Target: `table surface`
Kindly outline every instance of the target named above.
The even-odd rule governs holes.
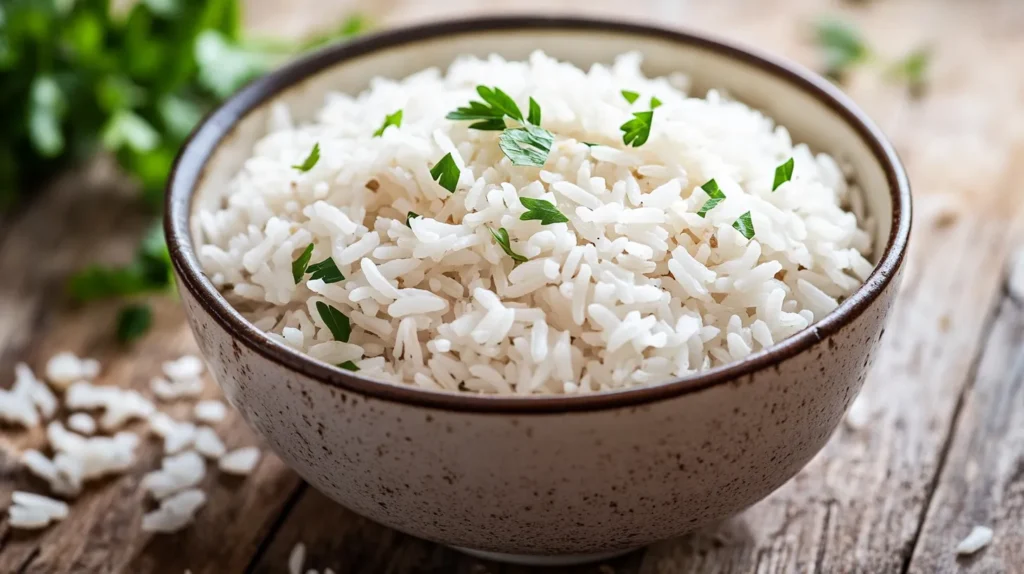
[[[807,39],[810,24],[824,14],[838,14],[860,25],[880,60],[893,59],[924,43],[934,49],[927,93],[918,100],[888,80],[877,64],[853,73],[845,89],[883,126],[907,164],[915,188],[915,221],[907,274],[879,356],[862,394],[871,414],[865,428],[840,428],[824,450],[788,484],[748,511],[719,525],[603,564],[570,569],[575,572],[656,574],[682,572],[1024,572],[1024,296],[1005,280],[1024,226],[1024,5],[1016,0],[853,1],[783,0],[698,2],[682,0],[588,0],[588,13],[709,30],[817,66],[817,54]],[[529,569],[482,562],[377,525],[326,500],[271,455],[246,480],[227,480],[213,472],[202,485],[211,498],[192,527],[176,535],[147,535],[138,528],[146,503],[138,486],[141,475],[158,465],[158,447],[147,441],[140,464],[132,473],[92,485],[76,502],[68,519],[39,533],[16,532],[0,521],[0,572],[169,572],[218,573],[285,571],[289,552],[300,540],[308,546],[307,567],[344,573],[525,572]],[[38,368],[55,351],[69,349],[104,361],[101,383],[144,388],[162,361],[195,348],[176,301],[157,300],[156,328],[127,354],[111,341],[116,302],[74,307],[62,301],[62,287],[67,275],[87,262],[121,263],[130,260],[136,241],[148,221],[133,191],[100,165],[63,176],[37,201],[0,223],[0,381],[7,386],[14,363],[23,360]],[[294,34],[356,7],[388,25],[501,10],[564,12],[579,4],[573,0],[449,0],[445,2],[390,0],[324,4],[321,0],[294,0],[285,15],[278,0],[252,0],[248,17],[255,30]],[[42,432],[0,431],[0,508],[15,488],[39,488],[16,463],[18,451],[42,444]],[[958,560],[952,549],[977,523],[995,529],[993,545],[972,557]],[[217,427],[229,446],[253,444],[256,440],[236,417]]]

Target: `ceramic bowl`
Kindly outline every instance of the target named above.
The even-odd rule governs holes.
[[[205,120],[179,155],[169,186],[166,225],[168,243],[188,319],[211,370],[231,403],[284,461],[313,486],[341,504],[380,523],[413,535],[497,558],[549,564],[597,558],[675,536],[743,510],[785,483],[822,448],[861,387],[894,299],[910,228],[910,187],[895,152],[874,124],[832,84],[793,64],[704,36],[631,24],[564,18],[516,17],[446,22],[387,32],[328,48],[291,64],[244,88]],[[862,288],[814,326],[744,360],[656,386],[577,397],[500,397],[434,392],[375,381],[314,361],[269,339],[234,311],[199,269],[189,215],[235,174],[266,127],[271,102],[286,102],[299,119],[311,119],[329,91],[361,92],[373,76],[401,77],[429,66],[444,67],[461,54],[525,59],[536,48],[584,68],[630,50],[641,51],[648,76],[682,71],[691,76],[695,94],[716,87],[776,118],[798,139],[849,163],[875,221],[876,269]]]

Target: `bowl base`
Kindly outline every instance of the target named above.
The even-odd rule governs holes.
[[[637,550],[637,548],[607,552],[584,554],[556,555],[544,555],[510,554],[478,550],[461,547],[453,547],[454,549],[474,557],[486,560],[518,565],[548,567],[578,565],[616,558]]]

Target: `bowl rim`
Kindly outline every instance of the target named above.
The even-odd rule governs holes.
[[[271,361],[320,383],[375,399],[440,410],[485,413],[550,414],[634,407],[704,390],[729,383],[777,365],[813,347],[856,319],[882,294],[895,277],[903,261],[911,227],[910,183],[896,151],[873,121],[833,84],[802,66],[748,46],[743,46],[699,32],[666,29],[647,24],[565,16],[516,15],[479,17],[440,21],[388,30],[336,44],[306,55],[248,84],[205,117],[182,146],[172,166],[166,189],[164,225],[169,253],[181,286],[237,341]],[[191,202],[198,183],[203,179],[208,158],[231,136],[239,121],[274,97],[322,71],[358,56],[448,35],[506,32],[514,30],[588,32],[651,36],[665,41],[707,50],[764,70],[823,102],[854,129],[882,167],[892,195],[892,225],[885,249],[871,274],[861,287],[824,318],[802,331],[744,359],[692,375],[653,385],[582,395],[499,396],[426,390],[410,385],[373,380],[318,361],[269,338],[235,310],[203,274],[191,245]]]

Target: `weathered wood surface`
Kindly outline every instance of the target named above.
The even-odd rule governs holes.
[[[872,416],[864,430],[841,429],[820,455],[790,483],[746,512],[722,525],[609,562],[570,570],[575,572],[662,574],[681,572],[1024,572],[1024,419],[1020,389],[1024,360],[1024,309],[1004,292],[1004,265],[1024,226],[1024,3],[1014,0],[941,1],[905,0],[835,3],[816,0],[728,0],[717,2],[671,0],[587,1],[587,13],[702,28],[816,65],[816,54],[807,41],[809,24],[824,14],[840,14],[860,24],[880,60],[894,59],[924,42],[934,47],[930,89],[922,100],[912,101],[901,87],[885,81],[881,63],[853,74],[848,90],[888,132],[908,165],[915,188],[916,216],[908,273],[882,352],[863,392]],[[259,572],[283,572],[294,543],[308,546],[307,568],[330,568],[339,573],[526,573],[528,569],[484,563],[370,522],[326,500],[269,455],[247,480],[227,480],[213,472],[203,484],[211,498],[192,528],[176,536],[146,536],[138,528],[145,504],[136,488],[143,473],[157,464],[157,444],[145,444],[144,464],[133,473],[89,487],[67,520],[39,534],[14,533],[0,520],[0,572]],[[155,329],[127,355],[109,337],[116,307],[107,303],[74,309],[61,301],[62,281],[86,261],[126,262],[146,221],[123,186],[105,184],[110,178],[73,176],[58,182],[47,196],[0,230],[0,373],[9,373],[18,360],[39,367],[52,352],[67,348],[102,359],[105,367],[101,383],[145,388],[160,362],[194,348],[175,301],[161,301]],[[323,24],[356,6],[388,25],[511,9],[497,0],[334,2],[294,0],[283,18],[279,0],[251,0],[252,26],[270,33],[293,33]],[[0,432],[0,506],[15,488],[40,487],[16,467],[17,452],[42,442],[41,433]],[[974,558],[957,560],[952,549],[976,522],[995,528],[995,543]],[[582,4],[571,0],[527,0],[514,3],[517,11],[578,12]],[[231,447],[249,444],[255,439],[233,418],[217,428]]]

